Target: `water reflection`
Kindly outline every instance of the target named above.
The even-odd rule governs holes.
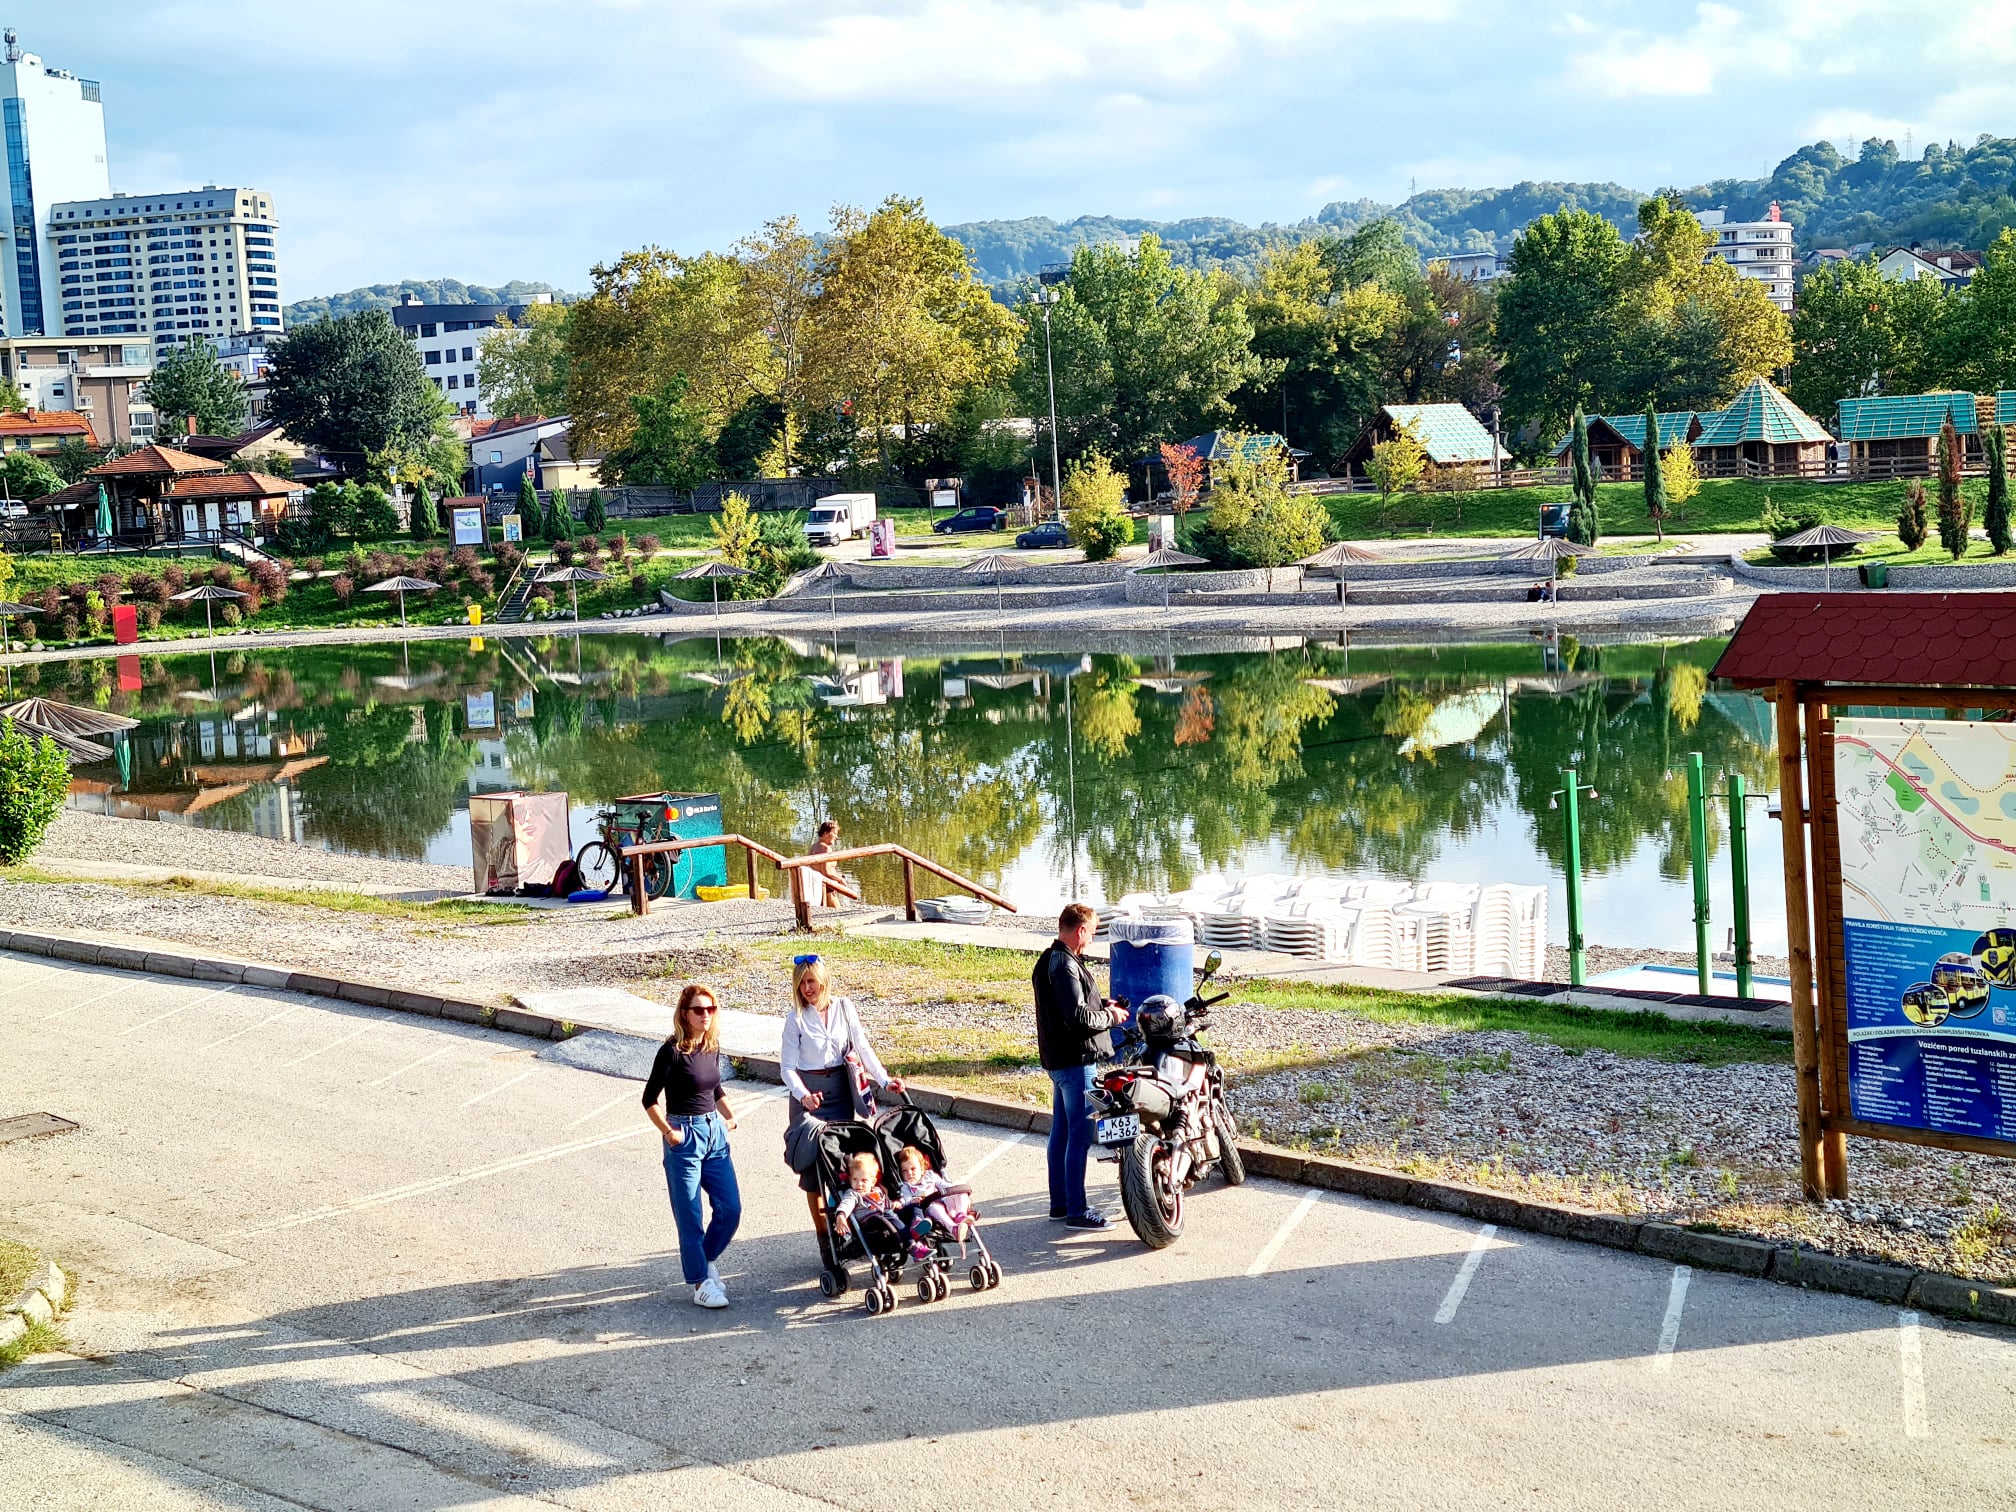
[[[1583,810],[1594,936],[1614,943],[1687,942],[1685,754],[1701,750],[1711,772],[1740,772],[1759,790],[1776,785],[1768,709],[1749,695],[1710,690],[1705,673],[1720,644],[1351,649],[1314,647],[1255,654],[858,656],[847,645],[614,637],[368,645],[141,660],[138,679],[96,661],[23,668],[24,690],[111,708],[143,721],[129,738],[130,772],[111,762],[78,771],[72,803],[109,812],[250,830],[279,839],[401,859],[465,860],[467,795],[513,787],[567,790],[579,806],[659,788],[721,792],[728,826],[787,852],[803,851],[820,816],[837,817],[850,840],[897,840],[1043,910],[1070,896],[1104,898],[1270,868],[1556,883],[1565,840],[1548,798],[1573,763],[1602,795]],[[1755,850],[1760,905],[1771,897],[1776,835],[1760,825]],[[869,868],[870,896],[900,896],[898,874]],[[1711,808],[1711,842],[1719,857],[1727,818]],[[1777,935],[1768,916],[1757,923],[1762,949]]]

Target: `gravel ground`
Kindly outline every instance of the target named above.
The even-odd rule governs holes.
[[[83,862],[102,861],[234,873],[250,878],[344,882],[421,891],[467,893],[472,885],[468,868],[378,859],[289,843],[238,832],[162,821],[136,820],[65,809],[59,816],[38,849],[38,856]]]

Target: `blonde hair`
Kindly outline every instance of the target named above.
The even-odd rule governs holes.
[[[923,1168],[927,1173],[934,1168],[928,1155],[921,1148],[914,1145],[906,1145],[900,1151],[898,1157],[899,1170],[906,1160],[913,1157]]]
[[[672,1041],[683,1054],[697,1051],[719,1053],[719,995],[710,987],[693,982],[683,989],[678,999]],[[716,1010],[709,1018],[704,1031],[695,1034],[689,1028],[687,1012],[695,1000],[704,997]]]
[[[795,1006],[822,1006],[824,1001],[830,997],[830,975],[823,960],[814,960],[795,967],[793,974],[793,993]],[[808,997],[805,986],[809,981],[816,989],[816,997]]]
[[[849,1158],[849,1170],[866,1169],[872,1178],[880,1177],[881,1171],[879,1161],[872,1153],[861,1150]]]

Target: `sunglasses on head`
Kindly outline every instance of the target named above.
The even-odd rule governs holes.
[[[799,967],[820,963],[823,957],[816,954],[805,954],[794,957],[793,964]]]

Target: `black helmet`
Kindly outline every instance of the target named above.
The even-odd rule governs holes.
[[[1155,994],[1144,1000],[1139,1006],[1137,1020],[1145,1036],[1152,1040],[1170,1040],[1181,1034],[1184,1021],[1184,1011],[1180,1003],[1168,994]]]

